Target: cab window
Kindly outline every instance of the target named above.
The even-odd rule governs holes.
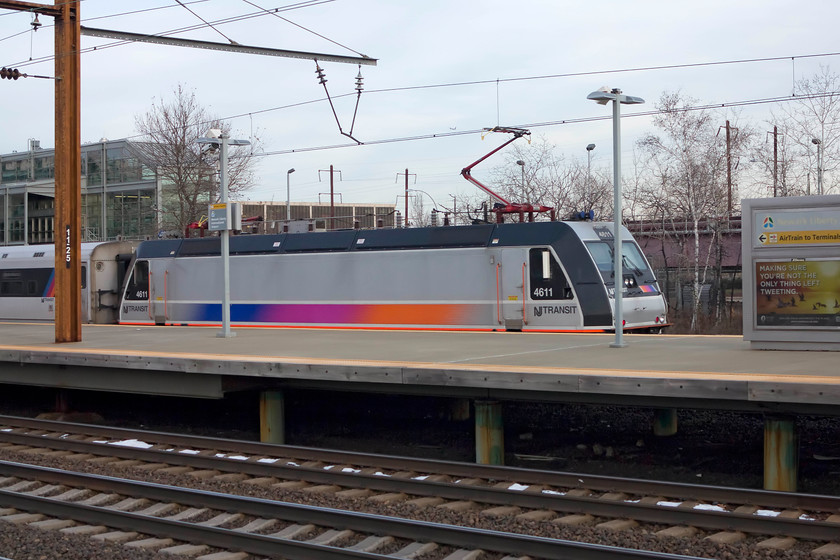
[[[149,296],[149,266],[148,261],[137,261],[133,269],[126,291],[125,298],[128,300],[147,300]]]
[[[565,275],[556,260],[548,249],[530,249],[529,254],[530,286],[530,297],[534,300],[565,300],[573,298],[572,290]]]

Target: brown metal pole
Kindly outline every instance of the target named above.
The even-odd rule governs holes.
[[[79,0],[66,0],[57,6],[61,13],[55,17],[55,72],[56,76],[55,101],[55,273],[56,296],[55,301],[55,343],[81,341],[81,273],[80,250],[81,166],[80,131],[80,31]]]
[[[334,219],[335,215],[334,204],[334,184],[333,175],[334,171],[332,163],[330,166],[330,219],[330,226],[326,229],[334,229]]]
[[[409,203],[408,194],[409,186],[408,177],[409,175],[407,167],[405,173],[405,219],[404,223],[406,228],[410,227],[409,226]]]

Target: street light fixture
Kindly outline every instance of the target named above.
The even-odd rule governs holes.
[[[226,221],[225,228],[221,232],[221,248],[223,267],[223,285],[222,316],[223,330],[216,335],[220,338],[229,338],[237,336],[230,329],[230,274],[229,251],[229,240],[231,225],[231,214],[230,209],[226,208]],[[221,195],[220,200],[221,204],[228,205],[228,145],[238,146],[249,145],[249,141],[232,139],[219,129],[211,129],[206,137],[197,138],[196,142],[200,144],[208,144],[220,147],[220,187]]]
[[[290,220],[290,181],[289,181],[291,172],[292,173],[296,171],[293,167],[287,171],[287,188],[286,211],[286,221],[289,222]]]
[[[609,101],[613,101],[613,154],[614,176],[614,296],[614,306],[615,340],[609,347],[620,348],[627,346],[623,341],[623,300],[622,295],[623,283],[621,225],[622,206],[621,187],[620,104],[641,104],[645,102],[642,98],[625,95],[617,88],[610,89],[603,88],[599,90],[591,93],[586,98],[605,106]]]
[[[817,138],[812,138],[812,143],[816,145],[817,149],[817,195],[823,195],[822,182],[822,176],[821,153],[821,140]]]
[[[522,187],[522,202],[527,202],[526,198],[527,198],[526,194],[525,181],[524,168],[525,162],[522,160],[517,160],[515,163],[521,167]]]

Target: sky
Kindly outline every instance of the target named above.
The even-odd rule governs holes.
[[[587,161],[586,145],[593,143],[592,168],[610,174],[613,162],[611,108],[586,100],[588,94],[604,85],[644,99],[647,104],[622,107],[622,161],[625,172],[632,164],[635,139],[654,130],[649,116],[632,117],[633,113],[653,110],[662,93],[678,91],[702,104],[721,104],[791,95],[794,80],[814,75],[822,64],[840,73],[840,49],[835,40],[840,7],[836,0],[816,0],[806,3],[772,0],[686,2],[670,0],[575,2],[560,0],[422,0],[306,0],[294,3],[277,0],[182,0],[183,7],[175,0],[81,0],[82,26],[152,34],[201,25],[174,37],[348,56],[363,54],[378,61],[376,66],[321,62],[342,130],[349,133],[354,113],[356,75],[361,71],[365,83],[352,129],[361,146],[341,134],[312,61],[134,43],[113,46],[114,40],[82,36],[82,143],[136,136],[135,116],[149,110],[155,99],[168,99],[179,85],[191,90],[210,112],[231,122],[234,139],[259,139],[256,185],[244,196],[250,200],[285,202],[287,178],[292,201],[329,201],[329,166],[335,169],[337,201],[348,203],[381,202],[403,206],[406,168],[413,196],[424,197],[426,206],[451,207],[452,195],[474,195],[478,190],[460,176],[460,170],[511,137],[506,134],[480,134],[483,127],[528,126],[534,138],[545,138],[567,160]],[[0,154],[26,150],[29,138],[39,139],[42,147],[54,147],[53,81],[31,78],[0,82]],[[0,9],[0,64],[32,74],[53,76],[53,33],[51,17],[41,16],[42,29],[31,32],[32,14]],[[771,104],[741,108],[739,117],[769,127]],[[473,175],[490,186],[490,170],[506,162],[503,151],[473,169]],[[770,59],[776,60],[707,65],[702,63]],[[238,20],[209,27],[203,24],[231,18]],[[273,16],[260,10],[280,8]],[[523,138],[518,145],[532,149]]]

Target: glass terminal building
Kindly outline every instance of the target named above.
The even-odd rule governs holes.
[[[202,231],[165,231],[165,207],[174,204],[172,191],[150,166],[143,164],[128,140],[103,141],[81,146],[81,212],[82,242],[102,241],[118,239],[140,239],[204,235]],[[38,140],[30,140],[28,150],[0,155],[0,246],[55,243],[55,150],[41,148]],[[332,206],[328,203],[291,202],[290,207],[291,226],[308,225],[308,230],[313,231],[359,227],[366,228],[399,226],[395,204],[383,203],[354,204],[337,203]],[[285,202],[257,202],[245,201],[242,208],[243,218],[258,217],[258,221],[248,222],[242,233],[279,233],[287,228]]]
[[[156,209],[160,207],[161,185],[154,171],[143,164],[133,155],[128,140],[103,141],[81,146],[81,206],[82,242],[115,239],[119,236],[134,239],[156,236],[159,229]],[[55,189],[55,155],[53,149],[41,149],[38,140],[30,140],[28,150],[0,155],[0,246],[46,243],[54,243]]]

